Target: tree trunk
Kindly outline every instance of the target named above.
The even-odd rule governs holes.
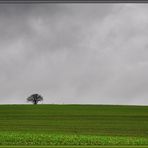
[[[34,100],[34,105],[37,105],[37,100]]]

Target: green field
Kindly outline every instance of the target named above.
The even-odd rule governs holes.
[[[2,148],[148,148],[148,146],[0,146]]]
[[[115,146],[0,146],[0,148],[148,148],[148,146],[117,146],[119,147]]]
[[[77,146],[82,145],[82,146],[93,145],[142,145],[148,145],[148,107],[144,106],[127,106],[95,105],[0,105],[0,145],[45,145],[43,146],[50,145],[52,146],[57,145],[73,145]]]

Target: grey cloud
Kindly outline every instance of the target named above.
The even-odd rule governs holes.
[[[24,4],[22,5],[0,5],[0,81],[2,85],[0,87],[0,103],[26,103],[26,97],[35,92],[41,93],[45,98],[44,103],[91,103],[104,104],[144,104],[148,103],[146,99],[148,86],[147,75],[148,73],[147,68],[148,64],[147,57],[147,38],[148,34],[147,30],[148,22],[147,9],[148,5],[134,4],[50,4],[46,5],[42,4]]]

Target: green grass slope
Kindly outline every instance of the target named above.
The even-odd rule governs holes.
[[[0,148],[148,148],[148,146],[0,146]]]
[[[0,105],[0,145],[50,145],[125,145],[143,145],[141,144],[148,145],[148,107],[144,106],[128,106],[96,105]]]

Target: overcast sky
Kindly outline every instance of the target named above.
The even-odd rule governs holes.
[[[44,103],[52,103],[99,104],[129,104],[148,105],[148,4],[81,4],[52,4],[0,4],[0,103],[14,104],[19,103],[26,103],[26,98],[33,93],[40,93],[44,98]]]

